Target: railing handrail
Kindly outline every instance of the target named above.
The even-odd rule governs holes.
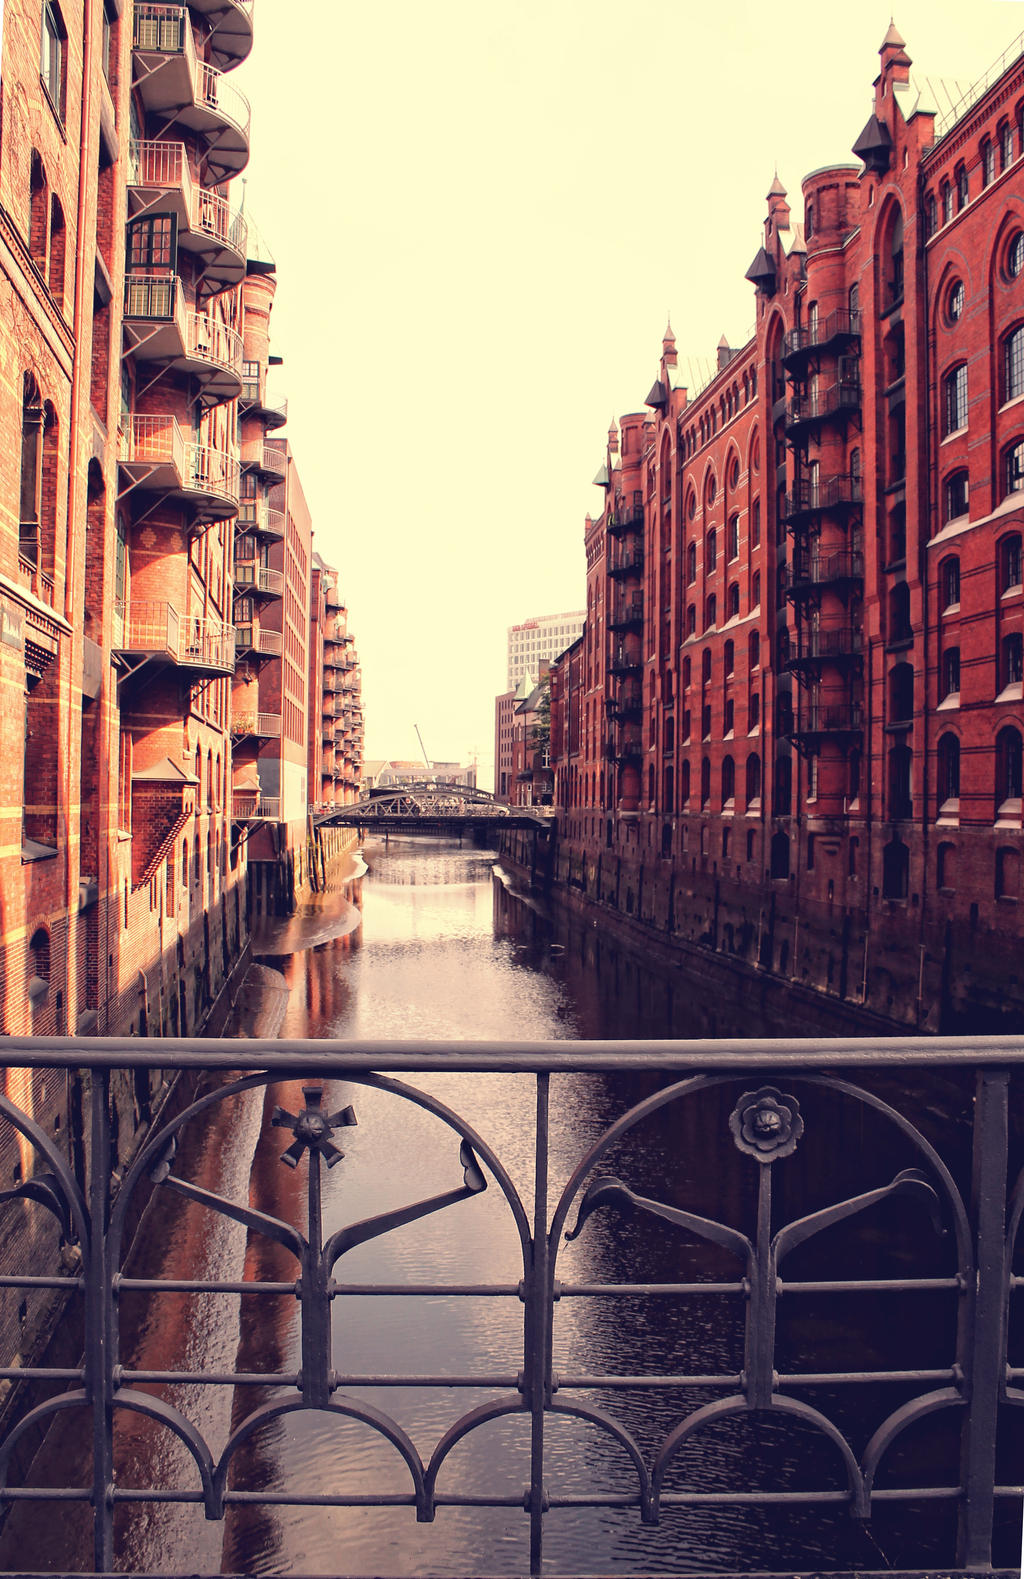
[[[197,62],[197,75],[196,94],[200,101],[213,108],[232,124],[247,138],[250,130],[251,110],[247,97],[226,77],[224,72],[204,62]]]
[[[607,1039],[502,1041],[483,1039],[462,1041],[399,1039],[330,1040],[282,1038],[240,1040],[234,1038],[162,1037],[147,1041],[132,1037],[75,1037],[0,1035],[0,1057],[7,1067],[167,1068],[169,1052],[176,1067],[259,1070],[378,1070],[548,1073],[672,1068],[743,1072],[770,1064],[789,1069],[865,1068],[890,1062],[899,1067],[1024,1066],[1024,1035],[904,1037],[768,1038],[635,1040]]]

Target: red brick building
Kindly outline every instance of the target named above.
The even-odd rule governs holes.
[[[907,48],[893,25],[882,44],[872,115],[852,147],[858,163],[813,171],[796,215],[777,176],[770,186],[761,244],[748,270],[757,313],[755,338],[739,350],[719,345],[717,375],[694,397],[681,385],[670,328],[645,413],[627,416],[609,437],[603,514],[586,524],[587,629],[556,669],[552,713],[561,822],[560,876],[644,924],[909,1024],[982,1027],[1024,1007],[1019,965],[1024,645],[1024,57],[1001,69],[941,122],[912,80]]]

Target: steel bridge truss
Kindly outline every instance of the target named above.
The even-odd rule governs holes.
[[[114,1567],[114,1510],[128,1502],[198,1503],[211,1521],[242,1502],[386,1506],[427,1526],[447,1507],[520,1508],[529,1530],[531,1573],[542,1572],[545,1521],[551,1509],[600,1508],[647,1525],[698,1507],[841,1509],[862,1524],[895,1503],[929,1518],[951,1509],[956,1530],[943,1570],[979,1574],[990,1570],[995,1510],[1019,1505],[1024,1477],[1024,1234],[1024,1049],[1008,1039],[791,1042],[439,1044],[5,1039],[0,1124],[28,1158],[22,1180],[0,1196],[7,1214],[42,1214],[62,1248],[53,1268],[4,1269],[0,1290],[48,1289],[82,1301],[85,1357],[77,1369],[6,1366],[0,1377],[52,1389],[0,1442],[0,1495],[10,1501],[90,1503],[97,1571]],[[198,1368],[133,1370],[121,1350],[120,1301],[129,1290],[160,1298],[232,1299],[244,1292],[274,1329],[274,1302],[295,1300],[301,1342],[298,1367],[251,1374]],[[374,1377],[353,1370],[338,1315],[357,1294],[408,1300],[410,1324],[421,1301],[487,1298],[522,1313],[508,1361],[433,1378],[401,1370]],[[153,1201],[242,1226],[251,1243],[271,1241],[293,1270],[281,1281],[140,1278],[126,1259],[130,1225],[148,1191]],[[238,1484],[235,1465],[258,1432],[302,1411],[360,1424],[391,1452],[393,1481],[372,1491],[347,1490],[344,1457],[332,1465],[330,1491]],[[360,1156],[342,1160],[346,1128],[359,1117],[360,1097],[397,1104],[419,1137],[426,1114],[449,1186],[424,1199],[393,1159],[390,1202],[362,1220],[325,1224],[325,1170],[357,1168]],[[368,1284],[344,1275],[345,1256],[358,1246],[439,1215],[456,1247],[468,1212],[499,1208],[513,1248],[504,1275],[475,1281],[439,1276],[428,1258],[395,1284]],[[649,1297],[665,1316],[690,1311],[711,1349],[684,1344],[671,1374],[647,1374],[642,1350],[614,1374],[559,1336],[565,1311],[609,1311]],[[532,1178],[503,1154],[502,1137],[481,1132],[430,1084],[450,1074],[527,1079]],[[252,1175],[230,1199],[189,1178],[179,1141],[220,1114],[230,1133],[231,1103],[248,1091],[260,1098]],[[159,1115],[113,1193],[112,1096],[128,1070],[136,1088],[167,1068],[201,1079],[195,1099]],[[35,1429],[76,1414],[92,1422],[89,1484],[27,1484],[14,1470],[19,1442]],[[141,1486],[115,1450],[114,1421],[143,1415],[183,1444],[190,1471],[180,1485]],[[797,1466],[771,1487],[743,1456],[719,1462],[718,1426],[759,1415],[794,1433]],[[86,1156],[31,1117],[31,1081],[58,1069],[84,1092]],[[521,1416],[528,1438],[529,1483],[521,1495],[486,1483],[488,1425]],[[419,1446],[373,1387],[434,1389],[447,1404],[447,1426]],[[648,1261],[615,1281],[587,1276],[587,1242],[603,1235],[627,1269],[639,1251],[638,1229],[660,1240],[676,1278],[650,1282]],[[233,1389],[237,1409],[227,1442],[210,1443],[189,1413],[188,1398],[212,1386]],[[824,1322],[811,1361],[795,1364],[791,1321],[813,1332],[822,1303],[876,1329],[854,1350],[842,1347],[847,1325]],[[548,1443],[563,1421],[581,1422],[601,1451],[581,1455],[568,1484],[553,1477]],[[683,1399],[669,1428],[644,1442],[619,1405],[626,1395]],[[890,1303],[910,1301],[921,1326],[911,1352],[885,1353]],[[286,1216],[267,1209],[257,1190],[275,1156],[294,1182]],[[556,1178],[550,1136],[581,1112],[588,1117]],[[478,1441],[471,1491],[459,1490],[457,1445]],[[733,1323],[736,1363],[723,1365],[713,1329]],[[941,1427],[956,1447],[937,1467],[928,1438]],[[620,1076],[642,1076],[641,1095],[615,1105]],[[698,1138],[714,1169],[686,1167]],[[459,1390],[473,1388],[487,1400],[460,1409]],[[651,1172],[652,1138],[663,1161]]]
[[[346,806],[317,817],[318,821],[336,823],[359,823],[396,821],[407,822],[418,819],[426,821],[475,821],[508,819],[512,809],[489,793],[457,783],[441,781],[425,781],[400,785],[385,791],[375,791]]]

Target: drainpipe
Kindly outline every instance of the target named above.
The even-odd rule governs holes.
[[[69,417],[70,436],[67,497],[64,617],[72,627],[70,665],[68,731],[64,741],[63,793],[66,848],[65,879],[65,910],[69,921],[67,957],[68,969],[65,1013],[70,1030],[72,1012],[79,1013],[77,990],[72,994],[72,980],[78,980],[73,951],[77,948],[80,857],[72,864],[69,824],[72,812],[72,744],[74,683],[81,675],[82,636],[75,623],[75,595],[77,576],[77,525],[83,490],[83,468],[79,461],[83,429],[82,413],[83,389],[83,317],[87,277],[84,256],[91,228],[87,184],[94,167],[91,149],[86,153],[86,136],[93,119],[93,0],[84,0],[82,50],[83,69],[80,120],[78,188],[72,329],[74,337]]]

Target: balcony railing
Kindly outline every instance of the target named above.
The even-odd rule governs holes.
[[[458,1508],[462,1573],[488,1572],[493,1548],[471,1510],[492,1509],[511,1536],[519,1518],[530,1548],[517,1571],[543,1572],[546,1531],[573,1509],[599,1510],[598,1538],[627,1552],[643,1539],[645,1572],[678,1558],[681,1518],[704,1567],[754,1574],[771,1517],[790,1530],[794,1513],[870,1543],[871,1518],[902,1516],[910,1568],[953,1575],[1014,1569],[1020,1538],[1019,1430],[1024,1056],[1019,1038],[692,1042],[374,1043],[3,1038],[5,1068],[58,1072],[70,1119],[54,1134],[18,1104],[21,1081],[8,1082],[0,1111],[22,1154],[5,1219],[41,1246],[27,1263],[6,1261],[4,1282],[15,1299],[48,1287],[84,1312],[84,1360],[22,1373],[36,1391],[32,1413],[7,1426],[0,1462],[7,1501],[35,1504],[38,1529],[70,1500],[91,1506],[94,1539],[82,1567],[137,1566],[114,1542],[154,1505],[198,1504],[212,1522],[244,1507],[293,1518],[383,1505],[432,1571],[451,1528],[436,1513]],[[277,1272],[240,1251],[190,1281],[129,1260],[132,1226],[152,1189],[168,1234],[197,1206],[205,1224],[239,1225],[286,1257]],[[115,1121],[121,1093],[145,1091],[170,1069],[197,1078],[203,1095],[166,1108],[121,1163]],[[150,1351],[141,1368],[121,1346],[124,1303],[143,1297],[174,1316],[151,1330],[190,1334],[178,1356]],[[361,1368],[342,1314],[381,1296],[406,1317],[371,1373]],[[210,1144],[227,1146],[240,1114],[271,1112],[265,1089],[283,1081],[273,1119],[246,1133],[254,1167],[228,1170],[215,1193],[197,1168]],[[71,1470],[27,1479],[18,1444],[52,1422],[62,1437],[80,1425],[89,1444]],[[240,1289],[247,1323],[273,1334],[264,1371],[237,1374],[203,1331],[237,1329]],[[338,1145],[343,1127],[388,1103],[416,1158]],[[284,1479],[249,1445],[293,1432],[292,1414],[333,1444],[319,1455],[293,1454]],[[424,1375],[400,1335],[423,1322],[464,1359]],[[760,1534],[741,1568],[728,1555],[729,1528],[752,1507]],[[510,1481],[494,1425],[525,1428],[521,1479]],[[651,1322],[678,1334],[673,1365],[651,1367]],[[383,1477],[352,1481],[370,1439],[389,1454]],[[337,1163],[364,1216],[353,1216],[323,1177]],[[453,1254],[472,1222],[488,1252],[481,1265]],[[121,1429],[137,1415],[178,1451],[138,1451],[148,1432]],[[459,1112],[463,1092],[501,1112],[498,1126]],[[383,1249],[345,1272],[345,1253],[377,1240]],[[288,1188],[273,1191],[273,1157],[288,1164]],[[19,1569],[39,1567],[29,1540],[18,1546]],[[467,1313],[482,1298],[496,1321],[476,1324]],[[744,1452],[742,1430],[757,1425],[760,1453]]]
[[[237,524],[240,532],[259,534],[269,539],[280,540],[285,536],[285,517],[282,511],[270,508],[263,499],[243,498],[239,502]]]
[[[629,674],[639,670],[641,666],[641,659],[638,653],[631,652],[625,646],[617,646],[612,651],[609,661],[609,671],[614,674]]]
[[[135,89],[147,111],[162,116],[168,126],[176,123],[205,138],[208,166],[221,180],[239,172],[249,160],[250,107],[246,98],[218,68],[197,58],[190,14],[187,7],[141,0],[133,8],[133,48],[141,63],[136,71]]]
[[[860,336],[860,315],[858,311],[839,309],[818,319],[815,323],[792,329],[785,334],[783,342],[783,357],[786,362],[794,361],[804,354],[827,346],[834,347],[841,343],[850,341]]]
[[[859,409],[861,401],[861,387],[859,381],[847,380],[808,394],[794,397],[789,403],[786,410],[786,425],[788,430],[796,430]]]
[[[233,709],[231,721],[231,734],[238,737],[251,736],[262,738],[279,738],[281,734],[281,715],[268,712],[241,712]]]
[[[608,630],[624,630],[642,626],[644,615],[644,604],[643,595],[638,595],[614,605],[608,615],[607,622]]]
[[[247,221],[241,212],[232,210],[226,199],[196,183],[192,177],[184,143],[177,141],[161,141],[134,139],[130,143],[128,180],[130,186],[143,191],[180,194],[178,242],[187,247],[193,241],[207,251],[212,244],[234,253],[239,263],[233,273],[242,278],[247,248]]]
[[[115,645],[123,652],[163,657],[182,667],[230,673],[235,669],[235,628],[222,622],[181,614],[171,603],[153,600],[133,600],[130,605],[115,604],[115,623],[119,639]]]
[[[791,668],[807,663],[835,661],[859,657],[862,651],[863,635],[861,628],[853,625],[817,629],[801,627],[795,646],[791,642],[788,647],[788,656],[784,656],[784,666]]]
[[[644,560],[644,552],[642,546],[622,552],[612,560],[608,567],[608,574],[613,577],[634,575],[638,574],[643,570]]]
[[[242,463],[243,467],[265,474],[272,483],[282,481],[287,471],[287,454],[259,441],[249,441],[242,444]]]
[[[276,597],[284,596],[284,572],[249,562],[236,560],[234,571],[234,584],[236,593],[243,592],[250,594],[254,592]]]
[[[863,555],[858,551],[839,550],[831,553],[797,554],[787,570],[787,590],[796,594],[803,589],[811,590],[824,585],[862,579],[864,574]]]
[[[861,505],[863,497],[863,487],[861,478],[840,474],[829,477],[817,484],[807,479],[799,479],[794,485],[792,491],[785,496],[784,507],[784,518],[791,521],[801,516],[809,516],[821,512],[842,512],[848,507]]]
[[[237,649],[240,654],[256,654],[266,656],[280,656],[283,649],[282,632],[262,629],[255,621],[238,622],[236,627],[237,637]]]
[[[859,732],[863,726],[863,713],[860,704],[840,702],[828,704],[809,704],[799,707],[795,721],[790,716],[786,733],[799,736],[806,735],[825,735]]]
[[[201,514],[206,515],[212,510],[224,515],[233,514],[237,507],[240,485],[239,462],[225,451],[185,438],[175,418],[162,415],[135,415],[129,419],[129,426],[121,433],[120,460],[125,466],[138,468],[147,473],[140,480],[140,485],[166,492],[176,492],[189,498]]]

